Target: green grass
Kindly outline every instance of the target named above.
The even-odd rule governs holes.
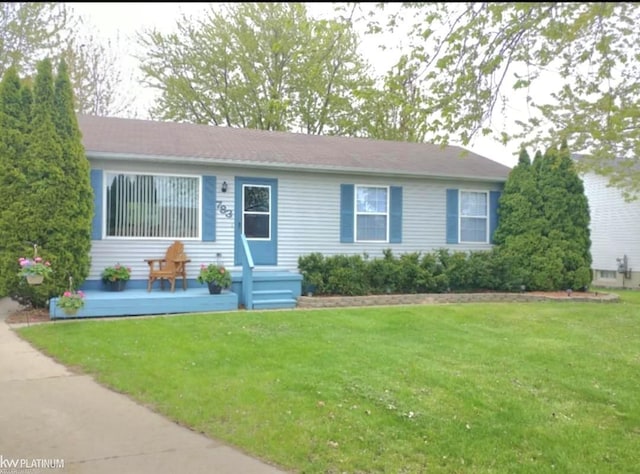
[[[90,320],[25,327],[18,331],[24,338],[65,364],[94,375],[97,380],[144,403],[172,419],[292,471],[310,473],[422,473],[426,472],[505,473],[637,473],[640,456],[640,293],[624,292],[622,302],[613,304],[583,303],[476,304],[269,312],[242,312],[104,321]]]

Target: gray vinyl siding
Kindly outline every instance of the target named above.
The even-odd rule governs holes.
[[[216,177],[216,197],[229,209],[233,210],[234,217],[230,218],[216,211],[216,242],[204,242],[184,240],[185,251],[192,262],[187,267],[187,273],[191,278],[196,276],[201,263],[216,262],[216,253],[221,252],[224,263],[233,270],[240,270],[233,266],[235,209],[234,204],[234,178],[237,176],[278,179],[278,269],[296,270],[299,256],[318,251],[326,255],[367,253],[372,258],[382,256],[383,250],[390,248],[397,254],[417,251],[426,252],[445,247],[455,250],[471,250],[490,249],[490,244],[446,244],[446,190],[452,188],[469,189],[485,191],[501,190],[501,183],[423,179],[320,173],[262,171],[254,169],[166,164],[151,166],[129,161],[92,160],[92,166],[105,172],[111,171],[161,173],[188,175],[210,175]],[[398,244],[382,243],[340,243],[340,188],[341,184],[392,186],[401,186],[403,191],[402,218],[402,242]],[[162,257],[171,240],[106,239],[92,242],[92,266],[89,279],[99,279],[103,268],[118,262],[132,267],[132,279],[145,279],[149,270],[143,259]],[[221,193],[221,185],[226,180],[228,187],[227,193]],[[277,267],[264,267],[271,270]]]
[[[608,284],[606,280],[601,281],[598,274],[600,270],[617,271],[617,258],[622,258],[626,253],[631,270],[640,270],[640,244],[637,237],[640,233],[640,201],[626,202],[618,189],[608,186],[607,178],[590,173],[583,176],[583,180],[590,210],[590,222],[592,267],[594,271],[594,283]],[[635,287],[640,281],[640,275],[634,275]],[[622,281],[622,276],[618,274],[616,279],[618,284]]]
[[[280,265],[296,267],[298,255],[320,252],[326,255],[367,253],[371,257],[381,257],[383,250],[390,248],[396,253],[425,252],[445,247],[455,250],[478,250],[491,248],[490,244],[446,244],[446,189],[451,188],[489,190],[500,190],[500,185],[412,179],[388,179],[376,177],[320,175],[316,176],[297,174],[280,181]],[[341,184],[401,186],[403,191],[402,243],[396,244],[386,242],[374,243],[370,242],[340,243],[340,188]]]

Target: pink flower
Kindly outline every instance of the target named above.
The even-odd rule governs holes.
[[[38,263],[42,261],[42,258],[40,257],[35,257],[35,262]]]
[[[29,265],[29,261],[27,260],[21,259],[20,262],[19,261],[21,267],[23,267]]]
[[[43,264],[45,264],[45,266],[50,266],[51,265],[49,261],[47,261]]]
[[[82,297],[80,298],[84,297],[84,293],[82,291],[78,291],[77,293],[79,297]]]
[[[69,297],[71,296],[71,292],[69,291],[65,291],[63,294],[64,297]]]

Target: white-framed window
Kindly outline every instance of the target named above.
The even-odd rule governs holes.
[[[377,186],[357,185],[355,188],[356,199],[355,200],[355,217],[356,241],[367,241],[388,242],[389,216],[389,187]]]
[[[243,227],[242,230],[248,239],[259,240],[270,240],[271,220],[271,211],[272,207],[271,198],[271,186],[267,185],[245,184],[242,190]]]
[[[488,207],[489,199],[489,193],[485,191],[468,191],[460,190],[459,195],[459,242],[464,243],[488,243],[489,229]]]
[[[117,172],[105,172],[105,238],[142,238],[199,239],[201,226],[201,204],[202,186],[201,177],[152,174],[144,174]]]
[[[599,275],[600,279],[615,280],[617,279],[617,272],[615,271],[603,270],[599,270]]]

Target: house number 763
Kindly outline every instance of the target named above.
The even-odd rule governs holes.
[[[217,208],[219,212],[228,218],[232,218],[233,214],[232,210],[227,208],[226,205],[222,204],[222,201],[217,200]]]

